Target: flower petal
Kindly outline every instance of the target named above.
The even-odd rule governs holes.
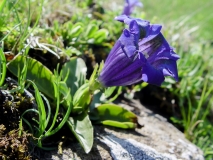
[[[121,43],[121,47],[123,50],[123,51],[127,56],[128,57],[130,58],[131,57],[134,55],[136,50],[138,50],[138,39],[137,35],[131,33],[126,29],[124,29],[123,33],[119,39],[120,43]]]
[[[116,16],[115,19],[115,20],[125,23],[123,22],[127,19],[131,19],[126,15],[118,15],[120,16]]]
[[[120,41],[116,41],[116,42],[108,55],[107,59],[106,59],[105,63],[107,63],[113,60],[115,56],[123,52],[121,48],[121,44]]]
[[[128,25],[130,24],[132,20],[135,20],[138,24],[139,26],[144,27],[149,25],[151,23],[148,21],[136,18],[131,18],[125,15],[121,15],[116,17],[115,16],[115,20],[122,22]]]
[[[147,36],[143,39],[142,39],[141,43],[146,43],[151,40],[155,38],[155,37],[159,35],[162,28],[162,26],[157,24],[153,24],[155,25],[150,25],[149,29],[147,33]]]
[[[164,76],[169,76],[173,77],[177,82],[178,80],[178,73],[177,68],[176,61],[171,59],[160,59],[162,60],[155,61],[153,65],[152,63],[153,66],[159,70],[162,70]]]
[[[142,75],[141,79],[146,82],[152,84],[159,86],[161,85],[164,80],[165,79],[162,71],[160,70],[155,69],[152,65],[148,63],[148,62],[144,56],[143,54],[140,54],[139,60],[140,58],[142,65],[143,63],[142,71]]]
[[[132,20],[129,25],[129,29],[132,34],[136,35],[137,39],[139,40],[140,33],[140,29],[139,26],[135,20]]]
[[[162,71],[158,70],[157,70],[148,63],[143,67],[142,72],[142,80],[148,83],[153,84],[159,86],[161,85],[165,78],[164,77]]]
[[[120,56],[115,57],[116,61],[110,62],[110,66],[107,66],[109,65],[105,63],[104,69],[102,71],[99,77],[99,81],[105,86],[119,86],[130,85],[135,83],[141,81],[141,71],[142,65],[141,60],[137,58],[133,61],[126,57],[124,53],[118,55]],[[122,58],[122,54],[125,56],[123,57]]]
[[[148,35],[140,41],[139,42],[139,51],[149,55],[149,56],[155,51],[156,51],[157,48],[161,46],[163,42],[163,38],[159,35],[161,35],[160,30],[161,30],[161,26],[159,25],[151,25],[149,31],[148,30]]]
[[[161,33],[155,37],[151,40],[145,43],[144,42],[143,40],[139,42],[139,51],[143,53],[147,58],[150,63],[152,63],[157,60],[160,59],[171,59],[176,60],[180,58],[173,50],[166,40],[165,39]],[[146,39],[145,37],[144,39]]]

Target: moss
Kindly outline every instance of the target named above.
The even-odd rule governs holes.
[[[30,157],[28,151],[28,137],[30,135],[24,132],[23,133],[20,137],[19,134],[19,130],[15,130],[15,129],[10,131],[6,133],[6,129],[4,125],[1,124],[0,127],[0,157],[3,159],[11,159],[26,160],[30,160]]]

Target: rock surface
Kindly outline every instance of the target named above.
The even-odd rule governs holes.
[[[204,159],[202,151],[197,147],[186,139],[182,133],[171,124],[167,120],[161,116],[154,113],[143,106],[139,102],[135,101],[130,105],[118,104],[134,112],[138,115],[140,124],[144,124],[143,128],[132,130],[125,130],[109,127],[98,126],[94,126],[95,134],[94,146],[89,154],[85,154],[83,150],[79,144],[75,143],[70,144],[69,146],[63,147],[63,155],[57,154],[57,151],[48,153],[45,154],[46,159],[62,160],[69,159],[96,160],[100,160],[104,159],[108,160],[112,159],[117,160],[152,160],[156,159],[161,160],[173,160],[177,159],[190,160],[202,160]]]

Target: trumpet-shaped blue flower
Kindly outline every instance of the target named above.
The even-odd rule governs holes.
[[[139,19],[131,18],[125,15],[122,15],[115,18],[117,20],[129,25],[129,29],[124,29],[120,37],[117,41],[109,54],[107,58],[104,66],[98,78],[102,85],[107,87],[112,86],[121,86],[130,85],[142,81],[152,84],[160,86],[164,80],[164,76],[169,76],[173,77],[178,82],[178,75],[176,62],[180,57],[175,53],[173,49],[168,43],[160,31],[161,31],[162,26],[156,24],[152,25],[147,21]]]
[[[137,6],[142,7],[142,3],[137,0],[126,0],[125,6],[124,7],[122,15],[123,14],[129,16],[132,12],[135,6]]]

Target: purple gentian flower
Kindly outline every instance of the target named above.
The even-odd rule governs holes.
[[[156,24],[152,25],[147,21],[139,19],[131,18],[125,15],[120,16],[116,17],[116,20],[123,22],[129,25],[129,29],[124,29],[122,34],[115,44],[108,56],[106,60],[105,64],[98,78],[101,84],[106,87],[115,86],[121,86],[130,85],[142,81],[152,84],[160,86],[164,80],[164,76],[169,76],[173,77],[178,82],[178,77],[177,66],[176,62],[180,57],[174,52],[172,47],[168,43],[160,31],[162,26]]]
[[[129,16],[132,12],[135,6],[137,6],[142,7],[142,3],[137,0],[126,0],[125,6],[124,7],[122,15],[123,14]]]

